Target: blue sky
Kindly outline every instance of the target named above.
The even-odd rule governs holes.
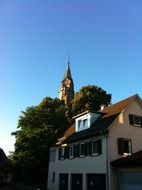
[[[53,98],[58,97],[58,93],[67,63],[69,53],[72,75],[75,86],[75,91],[78,91],[81,87],[89,84],[93,84],[103,88],[103,89],[112,94],[112,104],[122,99],[137,93],[142,97],[142,13],[142,0],[72,0],[68,1],[62,0],[9,0],[0,0],[0,104],[1,108],[0,117],[0,147],[4,149],[6,153],[13,150],[15,138],[11,136],[11,132],[16,130],[18,119],[21,114],[28,106],[37,105],[45,96],[49,96]]]

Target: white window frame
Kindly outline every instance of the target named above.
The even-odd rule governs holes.
[[[63,160],[65,159],[65,147],[61,147],[61,155],[60,159]]]
[[[74,145],[70,145],[69,150],[69,158],[74,158]]]
[[[84,154],[81,154],[82,151],[81,150],[82,145],[85,146],[85,143],[80,143],[79,146],[79,156],[81,157],[85,157],[85,151]]]
[[[86,119],[79,119],[77,123],[77,130],[80,131],[81,131],[88,128],[89,127],[89,123],[88,118],[84,118]]]
[[[92,140],[92,157],[93,156],[99,155],[98,149],[97,152],[94,153],[93,148],[94,150],[94,144],[93,143],[97,143],[100,139],[96,139]],[[97,149],[99,148],[97,147],[96,147]],[[96,146],[97,146],[97,145],[96,144]]]

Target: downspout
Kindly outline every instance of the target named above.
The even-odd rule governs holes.
[[[109,141],[108,134],[107,132],[106,139],[106,168],[107,172],[106,170],[107,174],[106,179],[107,180],[106,185],[107,183],[107,190],[111,190],[111,183],[110,178],[111,180],[110,175],[110,154],[109,143],[108,139]]]

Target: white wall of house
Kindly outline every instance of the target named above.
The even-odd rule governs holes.
[[[106,144],[106,136],[103,136],[101,137],[102,141],[102,154],[97,156],[88,156],[80,158],[81,157],[71,159],[59,160],[58,159],[58,146],[56,149],[56,160],[54,161],[50,161],[49,168],[48,184],[48,188],[54,190],[58,190],[59,184],[59,174],[62,173],[66,173],[70,175],[71,174],[80,173],[78,174],[83,174],[83,179],[84,177],[83,184],[83,190],[86,190],[86,174],[97,173],[95,174],[103,173],[107,174],[107,154],[106,149],[107,151]],[[55,181],[54,183],[52,182],[53,172],[55,172]],[[70,183],[71,185],[70,176],[69,179],[69,187],[68,189],[70,190]],[[93,139],[95,139],[94,137]]]

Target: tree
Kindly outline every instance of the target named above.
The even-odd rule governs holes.
[[[107,94],[107,92],[101,88],[94,85],[89,85],[81,88],[79,92],[76,93],[72,102],[72,111],[74,115],[78,114],[87,110],[91,110],[95,111],[99,110],[101,105],[106,105],[106,106],[110,104],[111,102],[111,95],[109,94]]]
[[[50,145],[54,143],[57,137],[59,137],[65,129],[68,123],[65,115],[66,109],[62,101],[58,99],[54,99],[47,97],[37,106],[27,108],[26,111],[23,111],[21,116],[20,116],[18,124],[17,131],[12,133],[16,137],[15,150],[13,154],[13,159],[16,164],[15,176],[17,181],[26,184],[34,185],[42,187],[45,187],[47,182],[48,163],[49,157],[49,151]]]

